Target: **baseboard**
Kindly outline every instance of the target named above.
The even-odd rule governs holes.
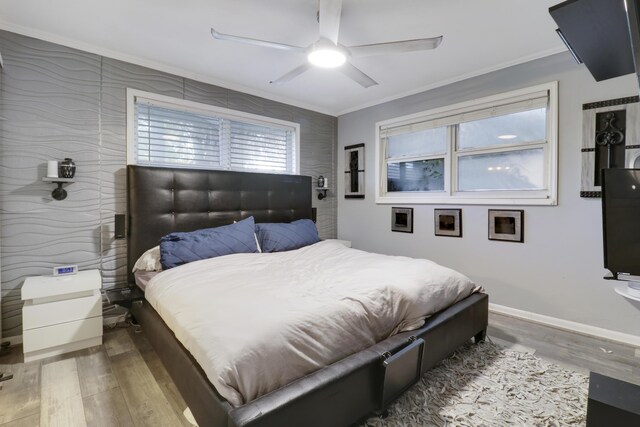
[[[491,303],[489,305],[489,311],[495,313],[522,319],[563,330],[584,335],[591,336],[640,348],[640,336],[633,335],[597,327],[580,323],[557,318],[526,311]]]
[[[12,346],[20,344],[24,343],[23,342],[23,336],[21,335],[16,335],[18,336],[7,337],[3,337],[0,341],[1,342],[10,342],[11,347]]]

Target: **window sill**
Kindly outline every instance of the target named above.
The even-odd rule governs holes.
[[[512,197],[506,198],[490,197],[448,196],[436,195],[432,196],[418,195],[391,195],[381,196],[377,195],[375,199],[376,204],[427,204],[450,205],[493,205],[516,206],[526,205],[549,206],[557,206],[557,199],[553,197],[544,198],[522,197]]]

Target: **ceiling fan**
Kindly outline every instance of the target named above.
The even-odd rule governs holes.
[[[376,81],[350,63],[351,58],[434,49],[438,47],[442,40],[442,36],[436,37],[363,45],[347,47],[338,43],[338,39],[342,6],[342,0],[319,0],[318,20],[319,24],[319,39],[308,47],[302,47],[221,33],[212,28],[211,33],[214,39],[229,41],[284,50],[307,55],[308,61],[269,83],[276,84],[286,83],[314,66],[329,68],[337,68],[347,76],[365,88],[379,84]]]

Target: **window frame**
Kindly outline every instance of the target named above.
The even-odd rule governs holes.
[[[292,145],[294,150],[292,166],[294,170],[281,173],[280,172],[245,169],[237,169],[221,166],[207,166],[171,164],[150,164],[150,166],[183,168],[190,169],[201,169],[230,170],[251,173],[267,173],[300,175],[300,124],[292,122],[202,103],[134,89],[126,88],[127,148],[126,159],[127,165],[137,165],[136,146],[136,128],[135,105],[138,98],[150,101],[157,106],[199,114],[220,117],[226,120],[236,121],[265,126],[283,128],[294,132],[294,140]],[[221,158],[231,153],[224,153],[221,146],[220,153]]]
[[[377,122],[375,126],[375,203],[380,204],[454,204],[517,205],[557,205],[558,181],[558,81],[547,83],[464,102]],[[387,172],[386,146],[382,137],[383,129],[432,121],[437,124],[437,120],[443,120],[448,129],[448,146],[445,155],[445,191],[421,192],[386,192]],[[464,120],[449,122],[447,118],[473,112],[477,112],[531,99],[538,93],[546,91],[548,97],[546,123],[546,141],[532,141],[487,147],[469,148],[458,150],[457,145],[458,124]],[[544,178],[548,188],[541,190],[489,190],[457,191],[459,169],[457,159],[463,156],[519,150],[542,147],[544,150]]]

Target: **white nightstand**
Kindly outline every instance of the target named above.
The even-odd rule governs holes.
[[[39,359],[102,344],[102,301],[100,290],[102,284],[99,270],[87,270],[68,276],[39,276],[26,278],[22,287],[23,313],[23,349],[25,362]]]

